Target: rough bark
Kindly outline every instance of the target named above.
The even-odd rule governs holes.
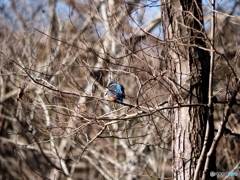
[[[168,69],[169,78],[171,77],[173,82],[176,84],[178,91],[172,95],[172,105],[180,107],[172,112],[173,134],[173,143],[172,147],[173,151],[173,174],[175,179],[192,179],[194,176],[196,165],[204,143],[204,138],[207,122],[210,122],[210,131],[213,127],[212,118],[210,119],[208,106],[203,105],[208,103],[209,66],[210,62],[210,58],[208,52],[204,50],[206,48],[203,23],[203,17],[201,5],[201,0],[192,1],[190,0],[162,0],[163,10],[162,12],[164,36],[166,43],[166,62]],[[206,144],[207,144],[207,150],[214,134],[210,133],[209,139]],[[181,104],[189,104],[189,107],[181,107]],[[191,104],[199,104],[199,106],[191,106]],[[203,166],[199,172],[203,173]]]

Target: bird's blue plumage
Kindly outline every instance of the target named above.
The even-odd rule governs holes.
[[[113,101],[117,101],[121,103],[123,102],[123,98],[125,98],[125,94],[123,85],[120,84],[114,81],[111,81],[108,86],[106,94],[107,94],[109,100]]]

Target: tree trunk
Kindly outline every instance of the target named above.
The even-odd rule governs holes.
[[[204,138],[206,130],[207,122],[210,122],[210,130],[209,139],[206,144],[207,152],[214,135],[213,124],[212,120],[209,117],[209,108],[203,105],[208,103],[208,94],[210,63],[210,58],[208,52],[204,50],[206,48],[203,23],[203,17],[201,5],[201,0],[191,1],[193,0],[162,0],[162,16],[164,36],[166,44],[166,64],[168,68],[168,73],[170,81],[172,81],[176,89],[172,95],[172,106],[176,106],[180,107],[173,110],[171,115],[173,126],[173,143],[172,147],[173,151],[173,174],[175,179],[193,179],[197,162],[200,156],[204,143]],[[199,169],[199,176],[202,175],[204,167],[204,161]],[[183,104],[188,106],[181,107]]]

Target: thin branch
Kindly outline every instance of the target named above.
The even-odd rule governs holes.
[[[94,141],[103,133],[107,126],[118,122],[116,121],[112,121],[110,122],[103,125],[105,126],[103,126],[101,131],[98,132],[94,138],[93,138],[88,142],[87,143],[83,149],[82,154],[81,152],[80,158],[81,158],[83,154],[89,145],[93,143],[93,141]]]
[[[220,124],[222,124],[221,125],[215,137],[214,138],[209,151],[207,154],[207,156],[204,168],[204,173],[202,179],[203,180],[205,180],[207,175],[206,175],[210,161],[212,154],[216,148],[220,139],[222,136],[224,132],[226,123],[228,122],[228,119],[231,114],[231,109],[233,105],[234,105],[236,101],[236,97],[238,92],[240,89],[240,80],[238,80],[234,89],[232,92],[232,94],[229,101],[227,111],[223,119]]]
[[[201,168],[204,161],[208,146],[210,130],[210,124],[213,119],[213,103],[212,99],[213,95],[213,90],[212,86],[213,80],[214,61],[215,57],[214,46],[215,26],[215,0],[212,0],[212,9],[211,26],[212,24],[211,31],[211,42],[210,61],[210,67],[209,78],[208,97],[208,118],[206,122],[206,131],[205,133],[204,142],[200,157],[199,157],[194,175],[194,180],[198,180],[199,178],[199,172]]]

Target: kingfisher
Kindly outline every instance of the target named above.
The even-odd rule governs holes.
[[[110,101],[119,102],[119,103],[123,103],[123,98],[125,98],[125,94],[123,85],[120,84],[114,81],[111,81],[108,85],[107,89],[106,94],[105,94]]]

